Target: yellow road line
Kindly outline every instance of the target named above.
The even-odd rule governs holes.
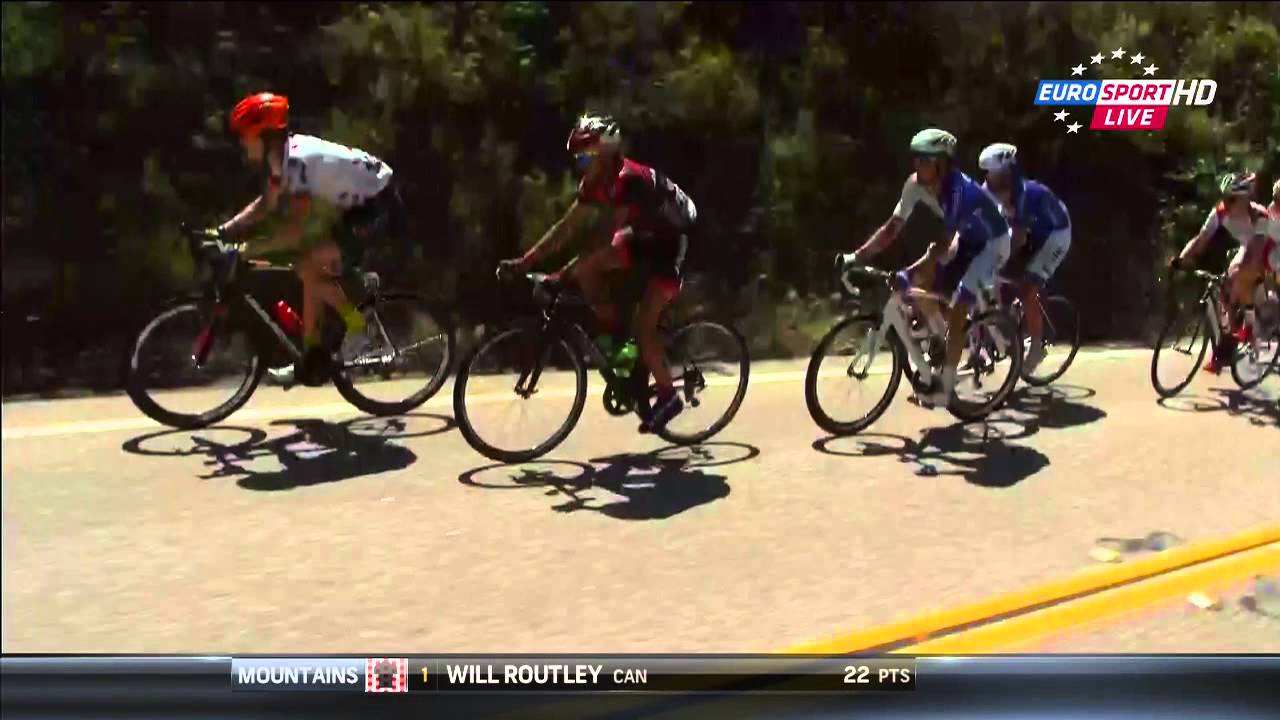
[[[1067,579],[1048,583],[950,610],[929,613],[901,622],[782,650],[779,654],[837,654],[865,652],[919,638],[921,642],[892,652],[907,654],[983,654],[998,648],[1030,643],[1073,626],[1094,622],[1155,604],[1178,594],[1207,589],[1280,567],[1280,525],[1263,527],[1220,540],[1185,546],[1120,566],[1096,566]],[[687,708],[660,709],[664,701],[641,695],[607,699],[613,713],[657,706],[658,718]],[[503,718],[554,716],[557,709],[569,710],[570,706],[562,703],[536,704],[518,712],[498,715]],[[998,618],[1021,610],[1025,613],[930,640],[923,639],[929,635]],[[699,700],[700,714],[705,712],[705,704]],[[721,700],[716,706],[727,711]]]
[[[1280,524],[1259,528],[1222,540],[1185,546],[1119,565],[1091,567],[1070,578],[1054,581],[952,609],[930,612],[902,621],[803,644],[781,651],[790,654],[839,654],[865,652],[914,640],[923,641],[934,635],[1019,612],[1093,593],[1280,541]]]
[[[985,654],[1011,650],[1030,645],[1072,628],[1096,623],[1195,592],[1215,588],[1254,575],[1272,572],[1280,567],[1280,542],[1267,545],[1195,565],[1030,613],[899,649],[893,652],[916,655],[931,654],[946,655]]]

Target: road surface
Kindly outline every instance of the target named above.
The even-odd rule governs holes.
[[[539,652],[766,652],[1060,578],[1097,563],[1088,555],[1100,538],[1140,538],[1160,530],[1190,541],[1223,537],[1280,519],[1275,461],[1280,455],[1280,380],[1241,395],[1228,376],[1199,378],[1179,399],[1160,405],[1149,384],[1147,350],[1087,349],[1059,385],[1047,391],[1020,391],[1011,406],[984,424],[960,426],[948,414],[909,405],[904,388],[883,418],[861,436],[831,440],[809,419],[802,396],[803,361],[757,362],[741,414],[715,441],[695,450],[673,448],[635,431],[636,420],[606,416],[595,388],[579,427],[546,461],[513,467],[496,466],[470,449],[453,425],[450,386],[417,413],[398,419],[363,419],[329,388],[261,389],[248,406],[217,429],[165,432],[119,396],[3,405],[3,652],[12,652]],[[1158,636],[1113,629],[1084,648],[1137,651],[1169,649],[1186,624],[1171,620]],[[1220,650],[1276,650],[1276,634],[1232,630]],[[1214,649],[1216,629],[1195,628],[1198,649]]]

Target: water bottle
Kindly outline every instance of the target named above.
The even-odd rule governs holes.
[[[620,377],[624,378],[629,377],[636,364],[638,357],[638,349],[634,340],[628,340],[617,352],[613,357],[612,366],[613,372]]]
[[[287,335],[300,335],[302,331],[302,322],[300,318],[297,314],[285,300],[279,300],[275,306],[275,313],[277,322]]]

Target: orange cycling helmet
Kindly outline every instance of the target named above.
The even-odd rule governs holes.
[[[262,92],[247,96],[236,105],[232,111],[230,123],[232,132],[238,135],[256,135],[267,129],[277,130],[286,128],[288,124],[288,110],[289,106],[287,97],[268,92]]]

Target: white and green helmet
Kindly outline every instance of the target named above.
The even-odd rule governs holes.
[[[1256,174],[1252,173],[1227,173],[1220,177],[1218,188],[1222,196],[1247,194],[1251,192],[1253,184],[1256,179]]]
[[[957,142],[956,137],[947,131],[935,128],[928,128],[917,133],[911,140],[910,147],[912,153],[926,155],[945,155],[953,158]]]

